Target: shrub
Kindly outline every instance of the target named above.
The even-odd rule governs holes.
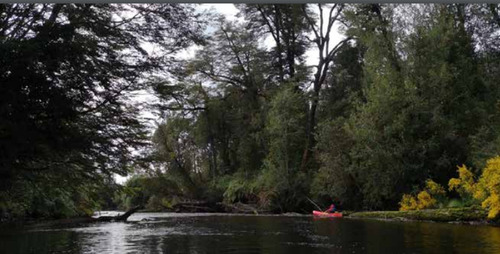
[[[417,210],[425,209],[434,207],[434,206],[437,202],[428,192],[424,190],[425,191],[421,191],[417,196]]]
[[[459,178],[454,178],[450,179],[448,184],[449,188],[450,191],[454,190],[458,192],[462,198],[467,199],[469,199],[474,196],[475,191],[476,193],[477,186],[475,182],[473,173],[469,171],[465,165],[461,165],[463,166],[458,167]]]
[[[442,203],[445,198],[445,191],[443,187],[432,180],[427,179],[425,189],[419,192],[416,198],[413,196],[408,194],[404,194],[400,203],[400,211],[417,210],[425,209],[430,208],[434,208],[438,203],[439,199]]]
[[[497,218],[500,212],[500,156],[497,156],[488,160],[486,165],[480,178],[478,182],[478,186],[475,190],[474,197],[478,199],[483,200],[482,205],[483,208],[487,208],[489,212],[487,217],[491,219]]]
[[[250,179],[245,177],[245,174],[241,173],[235,173],[230,179],[227,183],[227,187],[223,194],[223,198],[225,202],[233,203],[236,202],[250,202],[256,199],[255,195],[256,195],[254,180],[251,177]]]
[[[446,193],[443,187],[437,183],[429,179],[426,182],[426,188],[432,196],[444,197]]]
[[[416,199],[411,195],[409,194],[404,194],[400,203],[400,211],[403,211],[416,210],[418,206]]]
[[[482,207],[488,210],[488,219],[496,219],[500,213],[500,156],[497,156],[488,160],[486,165],[477,183],[474,179],[474,175],[463,165],[458,168],[459,178],[452,178],[449,182],[449,190],[456,190],[464,200],[468,200],[473,199],[474,201],[481,202]]]

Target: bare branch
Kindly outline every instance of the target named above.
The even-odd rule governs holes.
[[[305,5],[303,6],[302,7],[302,11],[303,9],[304,16],[306,19],[309,25],[313,31],[317,39],[318,38],[320,37],[317,31],[316,26],[312,19],[311,19],[307,13]],[[317,41],[316,42],[319,46],[319,42]]]
[[[236,58],[242,70],[245,77],[246,78],[248,77],[247,72],[242,61],[239,56],[239,52],[237,51],[236,46],[234,43],[234,42],[230,37],[226,30],[221,26],[221,29],[225,35]]]

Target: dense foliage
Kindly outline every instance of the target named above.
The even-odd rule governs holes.
[[[187,61],[179,81],[157,90],[164,100],[167,117],[159,129],[179,121],[187,121],[182,137],[171,141],[186,147],[171,156],[194,158],[182,161],[189,164],[185,169],[199,192],[220,195],[218,200],[248,202],[278,211],[303,211],[312,208],[306,197],[312,197],[323,204],[334,201],[345,208],[360,209],[397,208],[403,193],[414,193],[426,185],[426,179],[433,179],[443,186],[454,175],[456,166],[465,163],[481,169],[485,159],[498,153],[499,91],[497,87],[500,50],[497,38],[500,27],[497,21],[498,9],[496,5],[388,5],[337,5],[239,5],[242,22],[231,22],[221,19],[214,25],[209,45],[199,50],[194,58]],[[438,204],[426,190],[417,197],[415,206],[430,207]],[[303,61],[304,48],[317,50],[319,58],[311,68]],[[335,45],[329,36],[336,26],[343,35]],[[271,38],[271,47],[257,43],[259,38]],[[179,93],[190,106],[179,109]],[[285,61],[292,56],[298,58],[293,61]]]
[[[176,52],[198,39],[199,24],[192,8],[179,5],[112,5],[72,4],[1,4],[0,9],[0,209],[3,214],[42,216],[56,214],[67,215],[89,211],[97,205],[98,189],[113,182],[113,174],[127,175],[138,156],[132,152],[147,144],[147,131],[131,98],[134,92],[148,87],[146,76],[171,67],[164,55],[151,55],[143,48],[146,43],[161,48],[165,54]]]
[[[475,175],[480,175],[487,159],[500,154],[499,82],[500,78],[499,4],[438,4],[416,5],[380,4],[317,4],[283,5],[237,4],[240,19],[230,20],[211,14],[200,13],[188,5],[62,5],[12,4],[0,6],[0,208],[6,214],[68,209],[79,212],[100,206],[119,204],[124,208],[142,204],[153,210],[160,210],[183,200],[206,200],[211,202],[246,203],[277,212],[312,210],[311,198],[322,205],[332,202],[349,209],[396,209],[404,193],[412,193],[402,198],[409,209],[432,207],[439,203],[433,194],[457,196],[453,191],[446,193],[437,187],[455,176],[457,165],[470,165]],[[133,94],[143,90],[153,91],[158,100],[154,107],[162,115],[150,140],[138,111],[145,108],[134,103]],[[140,174],[130,179],[124,187],[113,186],[112,174],[126,175],[135,169]],[[194,43],[198,44],[194,57],[179,59],[177,53]],[[497,191],[488,189],[492,196]]]

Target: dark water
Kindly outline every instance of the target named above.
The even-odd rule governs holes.
[[[314,219],[310,216],[250,216],[194,214],[172,214],[162,213],[150,214],[141,213],[131,216],[128,223],[46,224],[24,226],[0,225],[0,253],[222,253],[383,253],[500,253],[500,227],[419,222],[399,222],[353,219]],[[142,219],[153,219],[148,222]]]

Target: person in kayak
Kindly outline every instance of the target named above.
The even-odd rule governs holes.
[[[334,204],[329,205],[331,206],[324,212],[331,213],[337,212],[336,211],[336,209]]]

